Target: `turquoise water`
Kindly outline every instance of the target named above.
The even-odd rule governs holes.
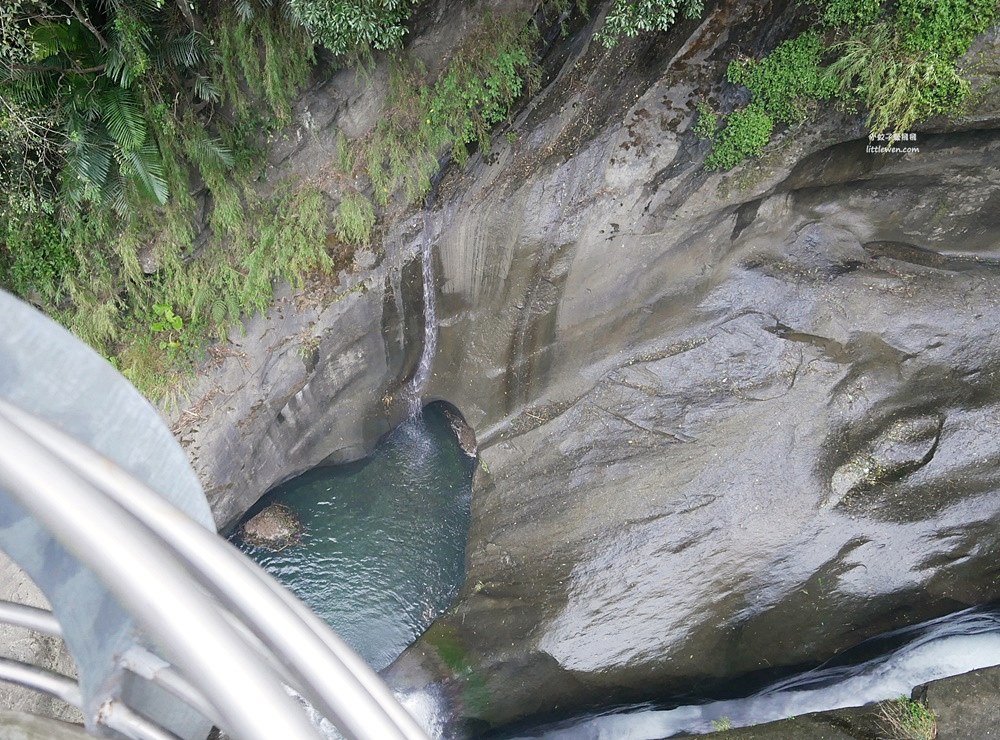
[[[270,491],[248,515],[273,502],[285,504],[299,516],[305,530],[299,543],[279,552],[272,552],[241,542],[237,531],[232,540],[322,617],[376,670],[386,667],[451,603],[464,577],[464,553],[468,530],[471,483],[474,462],[462,453],[441,411],[429,406],[422,415],[406,422],[381,442],[369,458],[349,465],[313,470]]]

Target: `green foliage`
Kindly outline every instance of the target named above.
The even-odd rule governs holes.
[[[686,18],[699,18],[704,10],[703,0],[641,0],[637,2],[630,0],[616,0],[605,17],[604,25],[596,35],[597,39],[608,48],[612,47],[623,37],[633,37],[643,32],[654,31],[667,31],[675,22],[678,14],[682,11]]]
[[[195,18],[196,6],[185,3],[76,1],[75,8],[30,0],[0,2],[0,284],[44,303],[48,312],[112,360],[147,393],[156,397],[194,361],[205,340],[223,333],[244,315],[267,305],[275,278],[301,281],[303,273],[330,264],[325,252],[325,208],[318,194],[287,192],[263,204],[250,197],[249,182],[257,174],[266,133],[290,118],[292,98],[308,76],[313,47],[306,33],[270,2],[244,1],[253,12],[239,17],[224,7],[208,18]],[[193,257],[196,182],[210,190],[212,239]],[[146,276],[137,257],[141,248],[151,250],[157,270]]]
[[[882,703],[880,709],[880,718],[887,736],[893,740],[933,740],[937,735],[937,719],[934,713],[923,704],[902,696],[897,699]]]
[[[347,243],[357,245],[366,245],[370,243],[372,230],[376,221],[374,207],[368,199],[360,193],[351,191],[345,194],[340,202],[335,229],[339,238]]]
[[[887,130],[905,131],[915,123],[934,115],[955,113],[969,93],[969,83],[961,77],[953,62],[935,54],[909,54],[901,50],[895,30],[884,24],[877,24],[864,35],[853,36],[833,48],[840,56],[830,67],[830,73],[837,82],[839,95],[843,99],[857,98],[869,109],[868,126],[871,131],[879,132]]]
[[[705,164],[711,169],[726,167],[741,160],[737,152],[750,151],[749,139],[738,133],[752,130],[755,142],[765,128],[761,113],[776,123],[794,124],[803,121],[816,101],[835,99],[852,108],[860,103],[868,110],[867,125],[872,132],[903,131],[932,116],[958,114],[971,90],[957,65],[958,58],[968,50],[975,36],[992,26],[1000,16],[1000,4],[995,0],[900,0],[894,4],[876,0],[817,0],[823,23],[839,41],[828,47],[815,32],[809,31],[779,45],[763,59],[732,61],[727,71],[728,82],[748,87],[759,113],[739,118],[740,126],[727,136],[731,124],[716,136],[716,145]],[[747,121],[756,122],[748,130]]]
[[[152,310],[155,317],[149,324],[151,332],[158,335],[159,349],[175,349],[180,347],[180,335],[184,327],[183,319],[175,313],[171,304],[159,303],[153,305]]]
[[[719,122],[719,117],[711,106],[702,101],[696,104],[696,111],[697,117],[695,122],[692,126],[692,130],[699,138],[708,139],[713,139],[718,128]]]
[[[220,14],[216,29],[219,53],[213,60],[212,77],[220,81],[216,88],[221,99],[234,109],[243,118],[260,102],[266,104],[278,127],[290,121],[292,100],[307,80],[314,56],[311,41],[302,27],[290,21],[278,6],[268,3],[256,10],[247,2],[252,11],[244,13],[225,11]]]
[[[461,164],[467,156],[466,144],[476,143],[483,151],[489,151],[491,130],[494,126],[506,119],[514,102],[524,89],[527,78],[533,87],[539,79],[529,50],[534,39],[510,30],[502,42],[469,56],[459,53],[430,91],[427,124],[453,140],[452,154]]]
[[[824,25],[834,28],[845,27],[855,31],[874,22],[881,16],[883,0],[820,0],[821,16]]]
[[[727,117],[726,126],[715,135],[713,148],[705,162],[705,167],[710,170],[729,169],[749,157],[759,156],[769,141],[774,124],[773,119],[756,103],[736,111]]]
[[[335,55],[390,49],[400,46],[407,31],[405,24],[417,0],[327,0],[287,0],[288,6],[294,19],[308,30],[313,39],[324,46]]]
[[[29,219],[8,220],[0,249],[0,283],[14,292],[25,296],[36,294],[46,301],[54,303],[58,300],[63,277],[73,273],[77,267],[76,257],[62,238],[61,228],[49,214],[40,213]]]
[[[733,724],[731,718],[724,716],[712,721],[712,727],[714,732],[721,732],[733,729]]]
[[[467,43],[453,55],[447,67],[433,85],[426,85],[422,68],[398,66],[393,71],[388,115],[381,120],[365,149],[367,168],[378,202],[384,205],[399,188],[410,203],[429,192],[431,178],[438,168],[438,158],[445,148],[450,148],[452,156],[461,164],[468,158],[468,145],[475,144],[484,152],[489,152],[493,127],[507,118],[516,99],[524,92],[537,86],[540,72],[532,57],[532,49],[538,35],[535,28],[518,17],[487,18],[478,32],[471,35]]]
[[[166,75],[180,84],[205,57],[198,37],[184,24],[174,6],[164,7],[162,3],[114,4],[106,8],[95,0],[82,0],[65,13],[50,4],[18,0],[15,14],[0,14],[8,43],[0,49],[0,96],[6,101],[10,125],[2,128],[19,133],[34,155],[47,163],[43,171],[35,171],[34,189],[43,189],[53,172],[57,170],[61,204],[73,211],[93,205],[110,206],[123,215],[142,200],[163,206],[169,195],[161,154],[150,129],[145,110]]]
[[[968,50],[975,36],[991,27],[997,17],[997,0],[899,0],[894,17],[894,25],[902,30],[902,47],[909,52],[928,52],[946,59],[956,59]]]
[[[209,243],[198,259],[186,264],[165,265],[148,291],[132,290],[121,313],[148,316],[149,295],[159,298],[152,306],[154,320],[133,324],[150,326],[153,332],[125,334],[113,352],[118,356],[120,369],[143,393],[158,399],[196,363],[203,345],[210,338],[222,338],[246,316],[265,310],[272,303],[274,282],[282,278],[301,288],[306,273],[330,271],[332,262],[326,251],[326,205],[320,191],[284,186],[270,199],[253,204],[247,211],[239,233],[228,242],[218,239]],[[117,318],[116,325],[132,326],[133,322]],[[177,307],[181,308],[186,319],[181,319]]]
[[[343,174],[348,175],[353,174],[356,162],[354,152],[349,141],[342,131],[338,131],[336,137],[337,159],[337,163],[340,170]]]
[[[747,87],[753,95],[754,102],[758,104],[777,122],[789,124],[801,122],[807,116],[807,107],[811,101],[829,99],[834,94],[836,83],[821,65],[824,48],[819,36],[813,32],[805,32],[797,37],[782,43],[762,60],[733,61],[727,69],[727,78],[729,82]]]

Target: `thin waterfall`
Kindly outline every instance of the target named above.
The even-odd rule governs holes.
[[[408,392],[410,417],[421,414],[422,404],[421,395],[429,378],[436,351],[437,336],[436,296],[433,265],[433,258],[431,238],[425,217],[422,233],[421,252],[423,293],[424,299],[424,333],[422,351],[415,371],[410,382]]]

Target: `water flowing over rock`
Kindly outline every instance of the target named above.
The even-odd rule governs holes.
[[[437,344],[422,396],[451,402],[475,431],[481,463],[475,482],[466,584],[456,604],[388,671],[399,689],[448,696],[457,726],[479,730],[535,714],[706,688],[722,679],[825,659],[877,632],[1000,597],[1000,443],[993,431],[1000,414],[1000,338],[995,331],[1000,283],[1000,92],[983,96],[966,118],[919,129],[919,154],[873,156],[860,116],[829,110],[815,123],[781,133],[765,156],[728,173],[708,173],[701,167],[708,145],[690,132],[695,100],[718,92],[726,64],[742,50],[772,47],[796,22],[798,5],[721,2],[665,35],[639,37],[610,52],[590,40],[593,26],[580,22],[548,57],[548,83],[515,120],[516,141],[498,140],[489,156],[446,174],[434,209],[390,223],[375,267],[347,278],[334,302],[293,311],[297,297],[286,296],[266,318],[256,319],[195,397],[214,413],[190,408],[178,427],[206,481],[220,522],[230,521],[270,485],[319,462],[355,459],[408,413],[400,400],[425,348],[424,245],[435,257]],[[308,171],[338,126],[377,106],[360,92],[328,104],[330,123],[279,167]],[[428,15],[428,38],[463,27],[459,10]],[[307,332],[320,340],[312,362],[304,362],[293,339]],[[998,43],[988,36],[973,50],[996,68]]]
[[[422,406],[422,394],[429,379],[435,356],[437,344],[438,319],[436,309],[436,296],[435,275],[433,267],[434,256],[432,251],[430,235],[425,222],[420,254],[423,304],[423,340],[421,353],[407,391],[409,398],[409,408],[411,416],[419,414]]]

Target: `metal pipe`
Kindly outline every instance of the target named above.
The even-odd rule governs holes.
[[[40,667],[5,658],[0,658],[0,681],[4,681],[47,694],[55,697],[70,705],[79,708],[83,705],[80,689],[75,680],[65,675],[46,670]]]
[[[145,717],[134,711],[120,701],[113,700],[105,703],[101,708],[98,715],[98,722],[103,725],[135,740],[180,740],[177,735],[162,728]]]
[[[193,685],[174,669],[172,665],[139,645],[135,645],[124,652],[120,660],[121,666],[134,674],[159,686],[194,709],[217,725],[225,724],[218,712]]]
[[[8,601],[0,600],[0,622],[32,630],[40,633],[58,637],[62,637],[62,628],[55,616],[48,610]]]
[[[207,587],[238,615],[242,615],[270,650],[274,651],[298,680],[306,699],[351,738],[422,740],[428,736],[400,704],[378,675],[320,620],[260,568],[243,557],[236,549],[177,510],[153,491],[86,446],[49,425],[0,401],[0,410],[17,421],[20,427],[71,463],[88,480],[129,511],[150,530],[180,554]]]
[[[223,613],[231,627],[241,635],[264,659],[268,660],[271,666],[279,676],[284,684],[302,694],[304,691],[298,678],[294,677],[285,664],[260,638],[254,631],[237,616],[228,610]]]
[[[0,401],[0,482],[58,541],[82,563],[88,566],[148,633],[188,675],[198,676],[203,691],[225,720],[225,727],[242,739],[317,738],[317,733],[297,705],[286,695],[273,671],[227,626],[216,605],[191,583],[189,574],[164,545],[147,535],[134,516],[68,467],[61,456],[32,437],[10,418],[24,419],[27,415]],[[185,518],[177,510],[169,506],[172,518]]]

